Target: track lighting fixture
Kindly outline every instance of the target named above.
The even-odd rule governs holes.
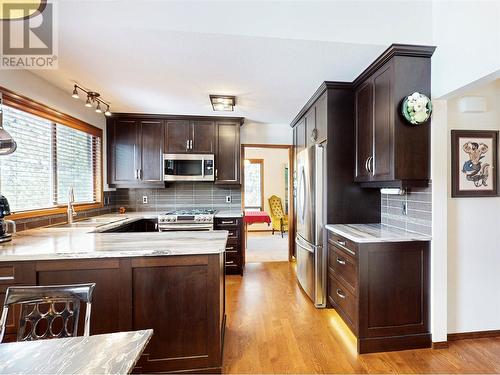
[[[109,103],[100,98],[100,94],[98,92],[90,91],[84,88],[77,84],[74,84],[74,88],[72,93],[72,97],[76,99],[80,98],[78,90],[80,90],[87,94],[87,98],[85,104],[86,107],[92,107],[96,103],[95,111],[98,113],[103,113],[101,106],[101,104],[106,105],[106,110],[103,115],[108,116],[108,117],[112,115]]]

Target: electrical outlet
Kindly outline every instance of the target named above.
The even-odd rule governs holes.
[[[148,202],[148,197],[147,196],[143,196],[142,198],[142,202],[143,204],[147,204]]]
[[[231,199],[232,201],[231,197],[232,196],[226,196],[226,203],[231,203]]]

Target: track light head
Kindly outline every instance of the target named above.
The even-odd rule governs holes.
[[[100,106],[100,102],[98,100],[97,105],[95,111],[95,112],[99,113],[102,113],[102,110]]]
[[[87,101],[86,99],[85,107],[90,107],[88,108],[92,107],[92,105],[90,95],[87,95]]]
[[[77,87],[75,84],[74,89],[72,93],[72,97],[76,99],[79,99],[79,96],[78,92]]]
[[[110,109],[108,104],[107,107],[107,108],[105,112],[104,113],[105,116],[110,117],[112,114],[109,109]]]

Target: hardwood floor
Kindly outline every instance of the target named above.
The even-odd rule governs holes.
[[[227,321],[223,368],[224,373],[429,373],[500,373],[500,338],[465,340],[451,342],[448,349],[428,349],[360,355],[356,354],[355,339],[333,309],[316,310],[295,282],[294,265],[286,262],[246,264],[245,277],[227,276]]]

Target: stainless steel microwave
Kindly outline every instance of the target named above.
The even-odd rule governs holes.
[[[164,154],[164,181],[215,181],[214,164],[214,154]]]

